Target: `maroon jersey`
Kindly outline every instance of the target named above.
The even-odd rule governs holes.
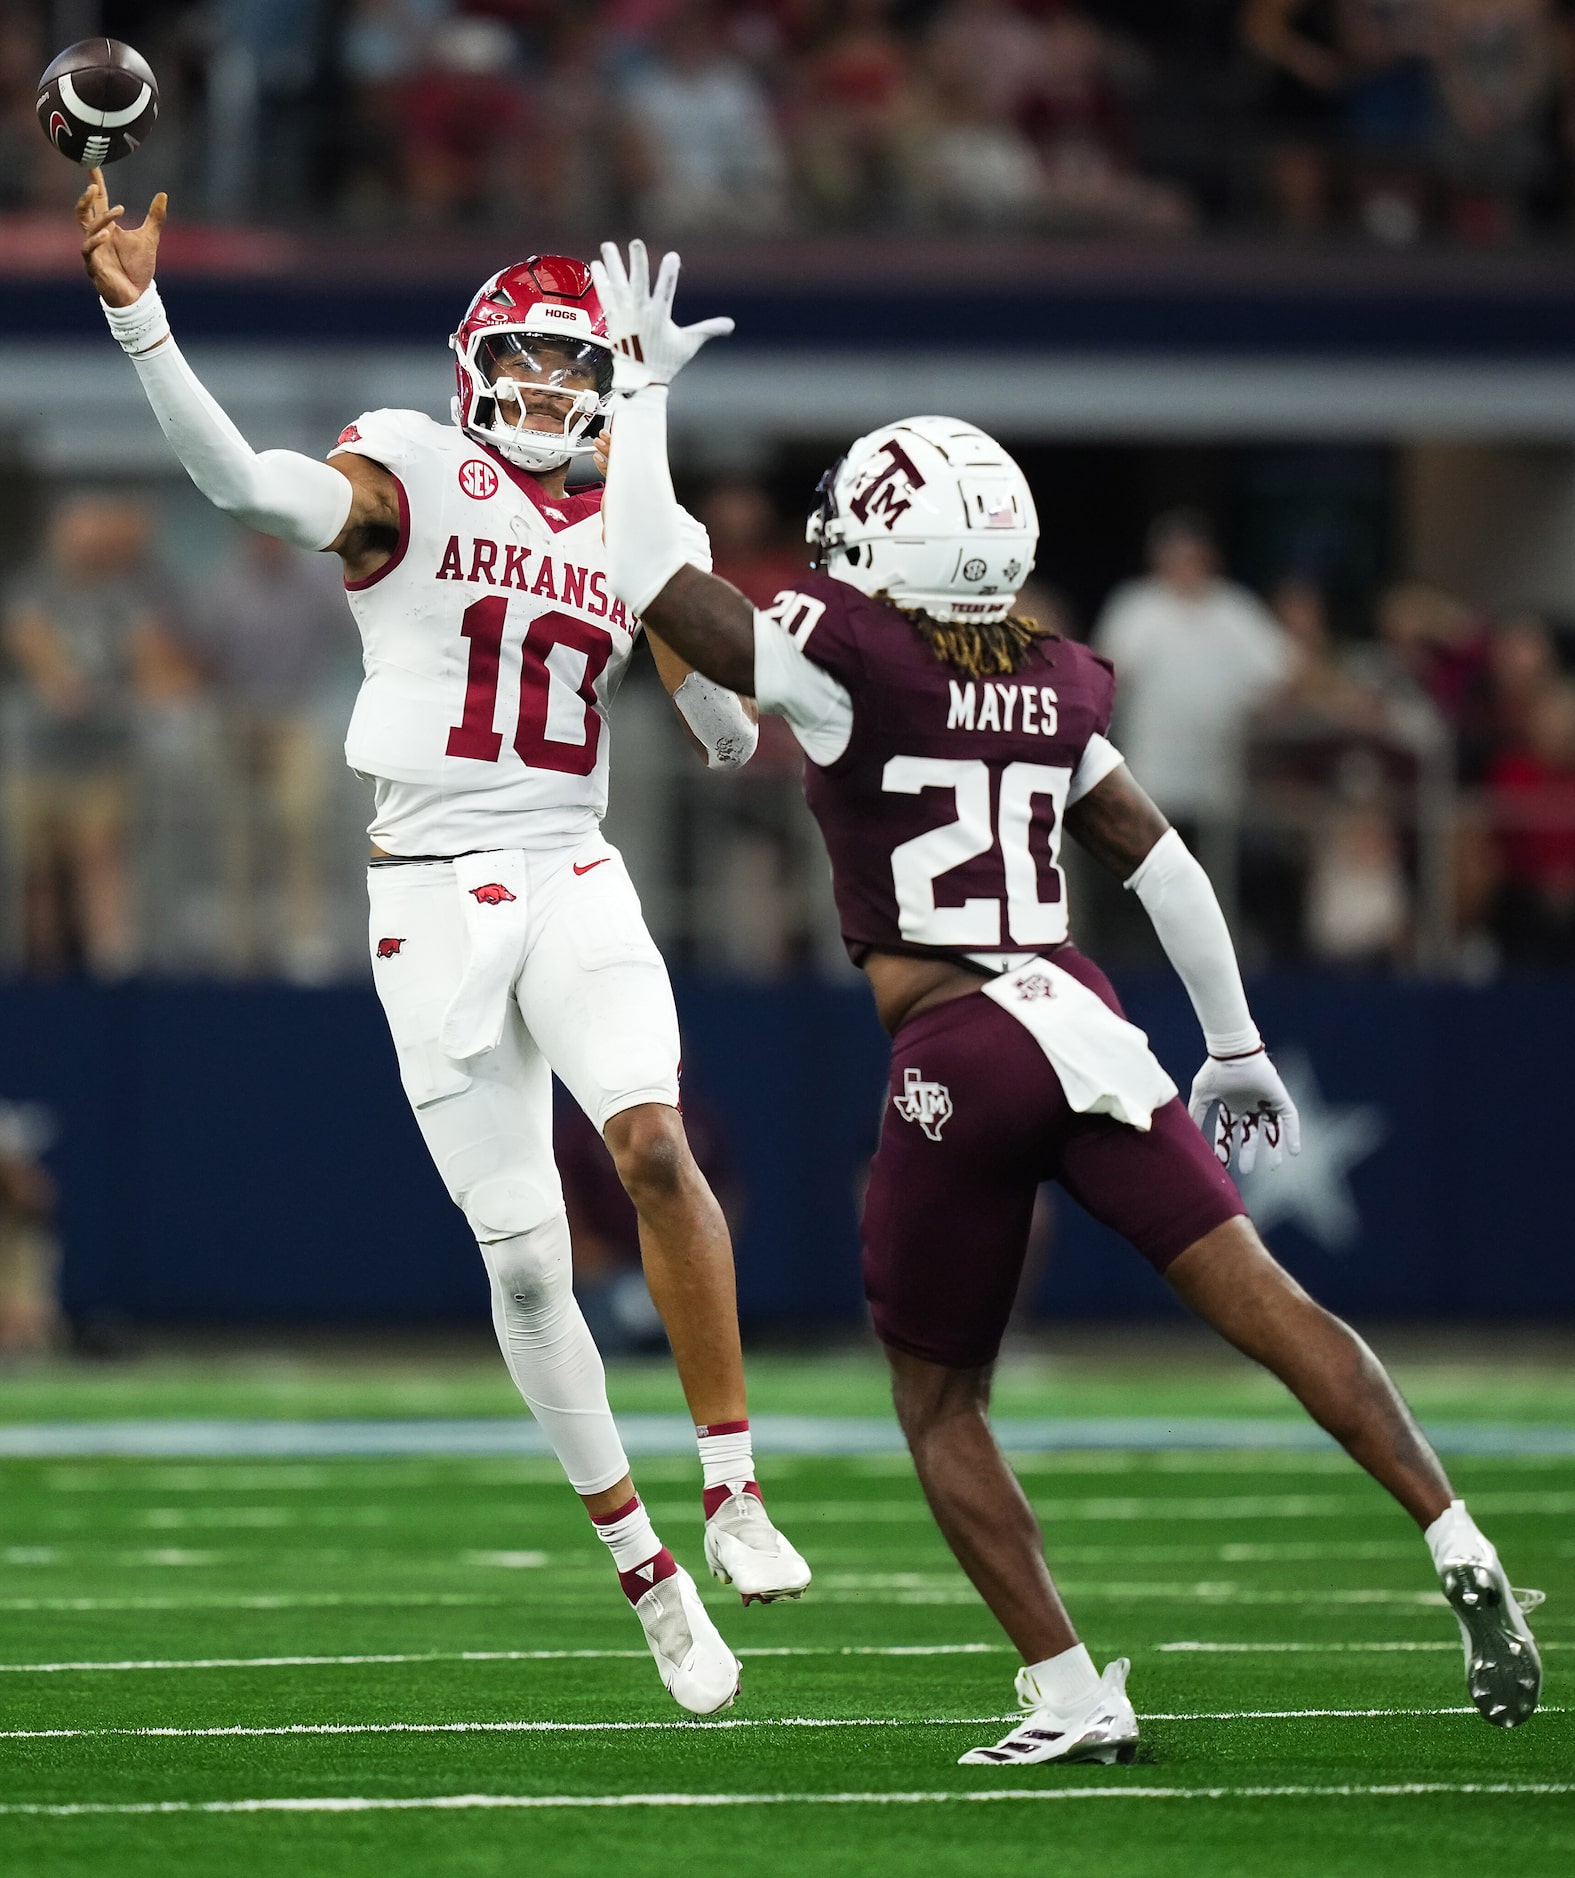
[[[852,701],[852,730],[841,757],[824,765],[806,764],[805,794],[827,843],[843,937],[856,963],[873,949],[923,954],[1042,950],[1068,938],[1066,886],[1058,861],[1062,818],[1088,742],[1108,727],[1115,685],[1111,664],[1076,642],[1050,637],[1037,644],[1012,676],[972,681],[939,661],[901,612],[828,575],[808,575],[770,611],[807,659],[837,679]]]

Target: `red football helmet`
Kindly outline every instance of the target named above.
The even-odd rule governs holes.
[[[457,395],[452,404],[453,420],[468,434],[496,448],[511,461],[530,471],[553,469],[591,451],[611,394],[613,354],[606,335],[606,321],[587,266],[574,258],[537,255],[500,271],[481,288],[449,343],[456,354]],[[528,417],[561,411],[561,430],[527,429]],[[515,409],[512,421],[501,409],[497,389],[500,373],[522,389],[502,401]]]

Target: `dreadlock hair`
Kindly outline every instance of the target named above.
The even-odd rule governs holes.
[[[883,595],[909,622],[937,660],[971,679],[980,680],[993,676],[1010,676],[1020,669],[1036,643],[1059,638],[1060,634],[1023,615],[1011,615],[1000,621],[951,623],[937,620],[922,610],[905,607]]]

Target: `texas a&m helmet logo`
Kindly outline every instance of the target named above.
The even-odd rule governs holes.
[[[461,467],[458,473],[458,481],[463,492],[469,497],[476,500],[487,500],[496,495],[499,487],[498,473],[491,464],[481,459],[469,459]]]
[[[482,885],[469,890],[478,903],[492,906],[516,901],[516,895],[502,884],[495,882]]]
[[[904,1090],[893,1097],[894,1107],[903,1119],[918,1124],[928,1139],[939,1143],[943,1127],[953,1114],[953,1103],[946,1085],[923,1080],[921,1069],[907,1066],[904,1071]]]
[[[384,937],[379,940],[377,947],[376,957],[381,960],[395,957],[399,955],[406,941],[401,937]]]
[[[878,455],[888,459],[849,499],[849,510],[862,523],[867,523],[873,518],[883,521],[889,532],[911,506],[913,493],[925,485],[925,479],[900,443],[893,439],[881,446]]]

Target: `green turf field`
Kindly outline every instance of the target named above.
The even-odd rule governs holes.
[[[1437,1874],[1468,1858],[1521,1875],[1575,1870],[1575,1724],[1561,1702],[1575,1631],[1575,1459],[1543,1454],[1461,1459],[1456,1477],[1520,1583],[1548,1591],[1537,1625],[1549,1670],[1544,1712],[1512,1735],[1487,1728],[1465,1704],[1455,1632],[1408,1522],[1337,1453],[1179,1448],[1042,1451],[1021,1457],[1062,1581],[1096,1658],[1127,1654],[1147,1746],[1132,1768],[959,1769],[957,1753],[1002,1731],[1015,1663],[933,1531],[901,1456],[775,1457],[761,1466],[771,1504],[819,1574],[804,1603],[744,1611],[717,1586],[713,1607],[747,1667],[740,1703],[719,1723],[677,1723],[599,1548],[551,1462],[531,1458],[13,1459],[0,1462],[0,1873],[122,1878],[156,1874],[576,1874],[628,1861],[633,1870],[927,1873],[1076,1872],[1098,1859],[1133,1874]],[[170,1363],[139,1372],[41,1374],[0,1383],[4,1419],[158,1414],[508,1414],[510,1399],[477,1368],[437,1366],[416,1403],[391,1368]],[[1015,1364],[1002,1395],[1014,1413],[1175,1415],[1277,1413],[1276,1399],[1236,1367],[1148,1364],[1122,1374]],[[1469,1366],[1407,1380],[1442,1415],[1503,1422],[1569,1419],[1558,1379],[1527,1373],[1514,1391]],[[757,1364],[757,1408],[878,1415],[879,1374],[867,1365]],[[692,1570],[700,1567],[696,1464],[676,1454],[636,1468],[665,1538]],[[641,1367],[614,1376],[626,1407],[671,1409],[666,1373]],[[317,1803],[233,1811],[235,1802]]]

